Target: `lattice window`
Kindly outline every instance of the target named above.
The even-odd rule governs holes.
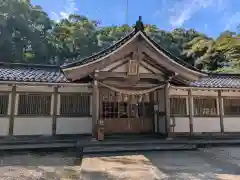
[[[240,115],[240,98],[236,98],[232,97],[234,98],[224,98],[223,100],[224,104],[223,102],[224,106],[224,114],[227,115]]]
[[[187,98],[183,96],[171,96],[170,99],[170,111],[171,115],[180,116],[188,115],[187,114]]]
[[[43,116],[49,116],[51,111],[51,94],[20,94],[19,97],[18,114],[21,115],[26,115]]]
[[[102,116],[105,118],[113,118],[118,117],[118,104],[117,104],[113,102],[103,102],[102,105],[103,109]]]
[[[102,95],[101,100],[102,98],[102,108],[100,113],[102,118],[136,118],[147,117],[152,116],[153,111],[153,107],[151,103],[151,102],[148,101],[148,98],[140,98],[136,95],[121,95],[115,92],[111,91],[107,91],[106,93]]]
[[[213,97],[194,97],[193,99],[194,111],[194,115],[197,116],[216,116],[217,114],[217,99]]]
[[[79,117],[90,116],[90,94],[88,93],[76,93],[72,94],[64,94],[60,95],[61,98],[60,103],[61,101],[60,110],[60,114],[61,116],[74,117]]]
[[[6,115],[7,115],[8,111],[9,98],[9,94],[0,94],[0,115],[3,115],[1,116]]]

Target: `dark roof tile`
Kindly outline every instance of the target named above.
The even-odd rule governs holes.
[[[202,77],[201,79],[197,81],[189,82],[189,85],[194,87],[198,87],[215,88],[240,88],[240,77],[239,75],[227,74],[216,74],[214,75],[210,75],[206,77]]]
[[[64,74],[59,66],[45,65],[32,65],[16,63],[14,64],[0,63],[0,80],[3,81],[13,81],[32,82],[42,82],[53,83],[68,82],[68,81]]]

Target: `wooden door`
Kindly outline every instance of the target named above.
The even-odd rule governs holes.
[[[119,98],[119,94],[115,92],[111,91],[105,89],[105,91],[100,92],[100,117],[102,122],[104,122],[104,128],[105,134],[124,133],[150,133],[154,131],[154,120],[152,115],[154,110],[152,101],[144,101],[138,102],[132,99],[137,97],[126,95],[125,97]]]

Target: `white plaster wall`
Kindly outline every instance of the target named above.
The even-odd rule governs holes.
[[[12,91],[12,86],[6,85],[0,85],[0,91]]]
[[[179,89],[170,89],[169,94],[169,95],[173,95],[186,96],[188,95],[188,91],[187,90]]]
[[[195,96],[208,96],[206,97],[213,96],[218,96],[218,92],[216,91],[201,90],[192,90],[192,95]]]
[[[223,120],[224,128],[224,132],[240,132],[240,117],[224,117]]]
[[[190,132],[189,119],[189,117],[172,117],[171,120],[171,122],[175,122],[174,132]]]
[[[53,92],[54,90],[54,88],[53,87],[45,86],[35,86],[23,85],[20,85],[16,86],[16,91],[21,92],[27,92],[25,93],[32,92]]]
[[[45,118],[43,117],[15,117],[14,122],[14,127],[13,134],[16,135],[51,135],[52,133],[52,118],[50,117]]]
[[[222,91],[221,94],[223,96],[230,97],[228,96],[239,97],[240,96],[240,92],[238,91]]]
[[[9,131],[9,118],[7,117],[0,117],[0,136],[4,136],[8,135]]]
[[[220,127],[220,117],[193,117],[193,132],[221,132]]]
[[[73,87],[75,86],[71,87],[65,87],[67,86],[63,87],[59,87],[58,91],[64,93],[69,93],[74,92],[76,93],[87,92],[91,93],[92,92],[92,88],[87,87],[90,85],[86,84],[86,85],[82,85],[78,87]]]
[[[75,118],[59,117],[61,118],[57,118],[57,122],[56,133],[59,134],[91,134],[92,132],[92,118],[90,117],[83,117]]]

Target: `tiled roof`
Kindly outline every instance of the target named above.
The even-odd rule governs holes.
[[[240,75],[238,74],[210,74],[209,76],[203,77],[200,80],[192,82],[189,83],[189,86],[198,87],[215,88],[240,88]]]
[[[34,65],[22,64],[18,63],[12,64],[0,63],[0,81],[8,81],[37,82],[54,83],[69,82],[60,68],[59,66],[45,65]]]
[[[67,79],[59,66],[46,65],[42,65],[16,64],[12,64],[0,63],[0,81],[7,81],[30,82],[34,82],[57,83],[64,83],[69,82]],[[209,74],[209,76],[202,77],[200,80],[186,83],[190,86],[195,87],[218,88],[240,88],[240,74]]]
[[[123,45],[124,44],[135,35],[140,31],[144,34],[144,35],[153,45],[170,58],[180,64],[192,70],[200,72],[201,71],[183,60],[173,55],[165,49],[159,44],[157,43],[150,37],[141,29],[134,29],[134,30],[118,41],[111,46],[99,52],[94,54],[91,56],[85,58],[81,58],[77,60],[74,62],[63,65],[62,68],[67,68],[85,64],[91,62],[92,62],[102,57],[103,57],[112,52]]]

